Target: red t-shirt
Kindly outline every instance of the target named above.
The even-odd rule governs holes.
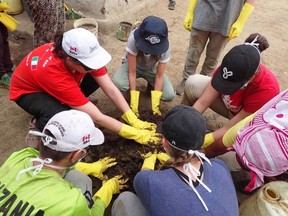
[[[275,75],[268,68],[261,64],[260,63],[259,70],[255,76],[245,89],[240,89],[232,95],[221,95],[222,98],[226,106],[234,116],[238,113],[243,109],[245,112],[252,113],[256,111],[266,103],[280,92],[280,89],[278,81]]]
[[[35,49],[26,56],[13,73],[10,88],[10,100],[16,101],[18,99],[23,95],[38,92],[45,92],[56,98],[62,103],[71,106],[81,106],[87,103],[89,101],[82,92],[79,86],[83,78],[87,74],[83,73],[73,73],[65,66],[64,61],[56,56],[53,51],[54,50],[53,43],[47,43]],[[105,66],[91,73],[92,76],[101,76],[107,73]]]

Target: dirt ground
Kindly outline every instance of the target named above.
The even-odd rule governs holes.
[[[288,70],[287,65],[288,48],[287,44],[288,26],[288,20],[287,15],[288,7],[287,0],[271,1],[258,0],[255,4],[255,10],[248,20],[242,33],[239,37],[230,41],[223,52],[222,57],[232,47],[242,43],[252,33],[258,32],[267,37],[271,47],[262,54],[262,61],[267,66],[275,73],[278,79],[282,90],[288,88],[287,79]],[[189,36],[189,32],[184,29],[182,24],[185,16],[188,1],[177,1],[176,9],[173,11],[167,9],[168,1],[161,0],[152,8],[145,10],[133,20],[122,20],[134,23],[149,15],[154,15],[164,18],[168,24],[171,55],[171,59],[167,66],[167,73],[174,85],[181,79],[182,72],[188,46]],[[31,116],[24,112],[13,102],[9,101],[8,96],[9,91],[0,87],[0,132],[1,136],[0,153],[0,166],[10,154],[25,147],[24,138],[27,132],[27,126]],[[88,161],[94,161],[102,157],[110,155],[117,158],[118,164],[113,169],[105,174],[112,176],[124,171],[125,169],[125,175],[130,177],[130,186],[127,190],[132,190],[131,183],[136,172],[141,168],[142,160],[139,152],[146,152],[150,150],[134,142],[129,142],[105,131],[106,139],[106,145],[94,148],[86,159]],[[14,17],[21,22],[17,30],[10,35],[10,45],[13,61],[17,65],[28,52],[32,50],[32,42],[33,26],[25,12]],[[126,43],[117,39],[115,30],[108,34],[104,34],[100,30],[99,37],[100,44],[112,55],[112,60],[107,66],[110,75],[113,75],[121,63],[121,59],[125,52],[125,47]],[[99,103],[97,105],[102,111],[108,115],[119,118],[120,114],[100,89],[94,94],[98,99]],[[146,83],[142,80],[138,80],[138,87],[141,91],[140,110],[144,112],[151,110],[151,106],[150,97],[145,94]],[[226,120],[208,110],[205,114],[209,128],[214,130],[222,126]],[[177,96],[173,102],[167,103],[162,102],[160,107],[163,114],[173,107],[181,102],[181,97]],[[239,199],[240,203],[248,197],[240,194]],[[67,21],[67,29],[72,28],[72,21]],[[199,65],[202,65],[203,59],[202,57]]]

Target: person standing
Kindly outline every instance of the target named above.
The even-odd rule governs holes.
[[[9,36],[8,31],[14,31],[18,23],[15,19],[3,11],[9,8],[9,7],[7,3],[0,3],[0,86],[10,89],[11,76],[14,70],[14,64],[11,58],[10,50],[9,46],[8,37]]]
[[[138,115],[139,113],[138,109],[140,92],[136,88],[136,78],[143,78],[148,82],[147,87],[148,90],[152,89],[151,94],[151,101],[153,114],[157,115],[161,115],[161,112],[159,108],[160,100],[167,101],[171,101],[174,99],[175,95],[173,87],[168,77],[165,73],[166,65],[170,58],[168,35],[168,28],[166,22],[161,18],[153,16],[146,17],[138,28],[132,31],[128,39],[125,58],[120,68],[115,74],[112,80],[119,90],[123,92],[130,90],[130,104],[132,111]]]
[[[254,9],[254,0],[241,0],[237,1],[225,0],[218,1],[200,0],[190,0],[186,15],[184,22],[184,28],[191,32],[189,46],[181,81],[176,86],[176,94],[182,95],[184,91],[184,86],[186,81],[189,76],[195,74],[202,53],[206,46],[206,55],[200,74],[210,76],[213,71],[216,67],[219,58],[222,51],[228,42],[230,40],[240,35],[246,21]]]
[[[92,197],[92,181],[88,176],[78,171],[73,169],[74,165],[85,156],[89,147],[102,144],[104,141],[104,135],[99,129],[95,127],[93,122],[89,115],[83,112],[75,110],[71,110],[58,113],[50,119],[45,126],[42,132],[30,131],[36,136],[41,137],[41,143],[39,151],[29,147],[14,153],[8,158],[0,168],[0,191],[1,195],[0,204],[0,214],[3,215],[67,215],[100,216],[104,215],[105,208],[109,205],[113,195],[119,192],[124,187],[127,180],[117,176],[110,178]]]
[[[64,110],[75,109],[88,113],[96,124],[118,134],[123,137],[134,140],[140,144],[156,143],[160,140],[155,132],[156,128],[155,124],[140,120],[131,110],[121,93],[113,83],[110,78],[106,70],[105,66],[111,59],[110,54],[104,49],[100,45],[94,34],[87,30],[82,28],[76,28],[60,34],[55,38],[55,42],[45,44],[31,51],[22,61],[13,73],[10,91],[10,100],[14,101],[24,110],[36,118],[35,127],[41,131],[50,118],[57,113]],[[129,125],[123,123],[111,117],[104,114],[91,102],[86,98],[99,88],[100,86],[104,92],[119,110],[123,113],[122,117]]]
[[[64,0],[23,0],[23,5],[34,25],[33,44],[34,48],[38,47],[46,43],[53,42],[55,37],[58,32],[64,32],[65,28],[65,17]]]

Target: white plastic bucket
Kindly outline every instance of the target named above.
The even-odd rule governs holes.
[[[254,194],[244,202],[240,205],[239,214],[241,216],[288,216],[288,183],[284,181],[274,181],[266,184],[262,187]]]
[[[81,19],[77,19],[74,23],[74,28],[83,28],[89,30],[91,32],[98,38],[98,24],[96,20],[92,18],[79,18]]]

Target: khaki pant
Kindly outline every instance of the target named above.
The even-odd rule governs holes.
[[[218,60],[222,51],[226,45],[228,41],[228,37],[223,36],[219,33],[202,31],[194,28],[192,28],[191,32],[189,45],[188,52],[186,58],[185,65],[183,73],[183,78],[186,79],[191,75],[193,75],[196,73],[196,69],[199,63],[199,60],[203,51],[206,45],[206,55],[200,74],[206,75],[210,76],[213,71],[216,67],[218,63]]]
[[[184,90],[184,94],[182,100],[182,104],[192,106],[200,97],[204,91],[206,87],[211,81],[211,77],[198,74],[194,74],[196,75],[190,75],[185,84]],[[229,111],[225,105],[220,95],[218,96],[212,103],[209,107],[210,108],[215,112],[222,116],[226,118],[231,119],[233,116]]]

